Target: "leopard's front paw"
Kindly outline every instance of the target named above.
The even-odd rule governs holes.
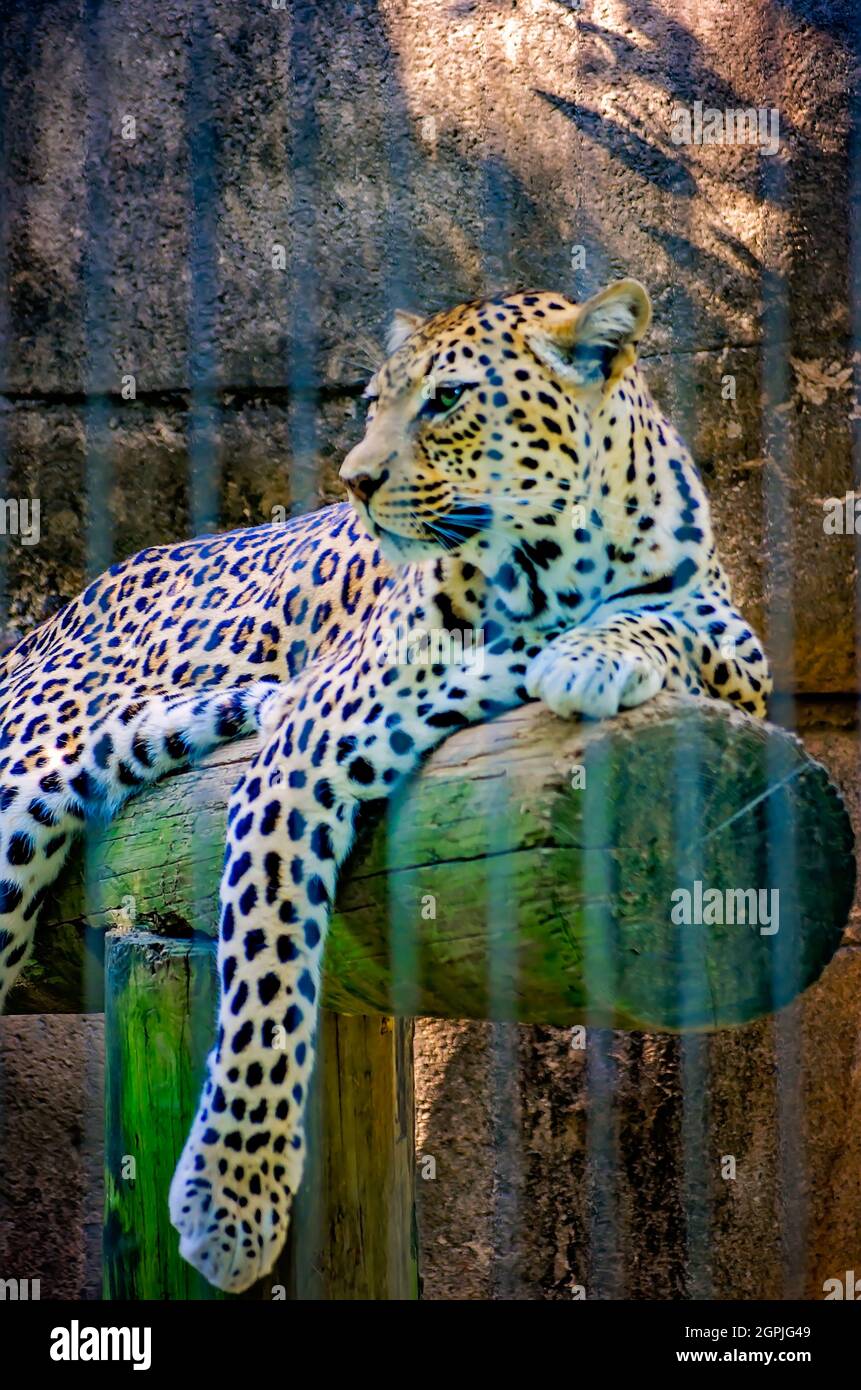
[[[213,1129],[207,1128],[197,1121],[183,1152],[171,1185],[169,1201],[171,1221],[180,1236],[180,1254],[214,1286],[226,1292],[240,1293],[270,1272],[284,1244],[289,1226],[291,1195],[285,1184],[284,1158],[263,1148],[248,1158],[245,1145],[234,1145],[232,1135],[226,1136],[226,1146]]]
[[[639,705],[656,694],[664,685],[664,669],[642,649],[630,643],[605,645],[599,635],[580,634],[565,634],[555,639],[532,660],[526,675],[526,688],[531,697],[541,699],[557,716],[568,717],[577,714],[590,718],[615,716],[619,709]]]

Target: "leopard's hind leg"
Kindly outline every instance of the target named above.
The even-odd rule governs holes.
[[[0,839],[0,1012],[4,1006],[9,991],[32,952],[34,931],[41,903],[63,864],[74,835],[81,827],[81,821],[72,814],[50,811],[37,781],[23,778],[17,785],[5,786],[0,793],[2,808]]]
[[[93,729],[88,746],[71,767],[59,759],[38,759],[43,765],[33,772],[13,750],[0,783],[0,1007],[31,952],[40,907],[62,866],[74,839],[89,822],[107,820],[133,794],[215,746],[258,729],[271,695],[284,689],[267,682],[253,682],[235,689],[143,698],[118,707]]]

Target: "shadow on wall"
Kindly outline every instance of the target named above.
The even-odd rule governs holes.
[[[327,7],[178,7],[169,0],[88,10],[89,28],[73,0],[36,12],[22,0],[9,6],[1,90],[7,131],[1,256],[9,266],[4,334],[0,335],[0,425],[5,433],[9,489],[42,500],[42,543],[6,547],[6,591],[13,629],[21,630],[70,597],[99,558],[118,557],[213,523],[226,527],[271,520],[275,508],[301,509],[337,495],[336,472],[361,423],[354,407],[368,368],[369,347],[401,304],[429,311],[500,287],[548,285],[582,296],[617,274],[637,274],[651,288],[656,319],[646,347],[667,405],[691,442],[713,489],[720,537],[742,603],[758,623],[770,580],[763,567],[762,480],[768,461],[805,534],[769,536],[766,554],[776,604],[788,583],[797,592],[796,677],[803,690],[852,688],[851,560],[847,547],[824,543],[818,498],[843,494],[852,479],[846,376],[849,90],[857,43],[850,0],[730,10],[682,1],[618,3],[610,9],[560,0],[431,5],[424,0],[356,0]],[[772,157],[749,146],[673,144],[673,109],[779,110],[780,150]],[[760,415],[765,332],[785,332],[791,468],[772,457],[784,446]],[[761,314],[764,275],[786,307],[785,326]],[[818,404],[800,392],[811,371],[823,390]],[[805,614],[826,604],[829,620],[815,624]],[[722,379],[734,376],[738,396],[722,397]]]

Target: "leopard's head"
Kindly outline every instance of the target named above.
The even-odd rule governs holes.
[[[569,516],[574,499],[586,491],[596,445],[593,422],[613,386],[636,361],[636,346],[650,323],[649,295],[637,281],[625,278],[579,305],[562,295],[537,290],[468,303],[425,320],[402,312],[395,316],[388,341],[389,356],[367,386],[368,415],[365,435],[344,461],[341,472],[355,506],[391,563],[400,565],[454,550],[484,568],[502,561],[507,547],[544,543],[555,531],[571,531]]]

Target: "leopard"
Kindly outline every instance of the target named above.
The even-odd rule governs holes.
[[[638,353],[653,312],[645,286],[625,277],[581,302],[547,290],[502,292],[427,316],[400,311],[392,319],[384,359],[365,389],[366,428],[340,468],[346,499],[290,519],[147,549],[114,565],[4,657],[0,695],[0,999],[27,963],[41,906],[77,836],[117,812],[128,798],[224,742],[258,734],[258,743],[229,797],[218,927],[219,1014],[196,1113],[171,1184],[168,1204],[183,1256],[215,1288],[238,1294],[271,1271],[285,1241],[306,1155],[304,1112],[314,1060],[324,944],[339,880],[367,806],[388,799],[443,738],[535,699],[562,718],[605,719],[669,690],[724,701],[763,717],[772,682],[762,644],[736,607],[716,548],[705,487],[691,454],[650,393]],[[417,630],[453,639],[417,656],[390,639]]]

